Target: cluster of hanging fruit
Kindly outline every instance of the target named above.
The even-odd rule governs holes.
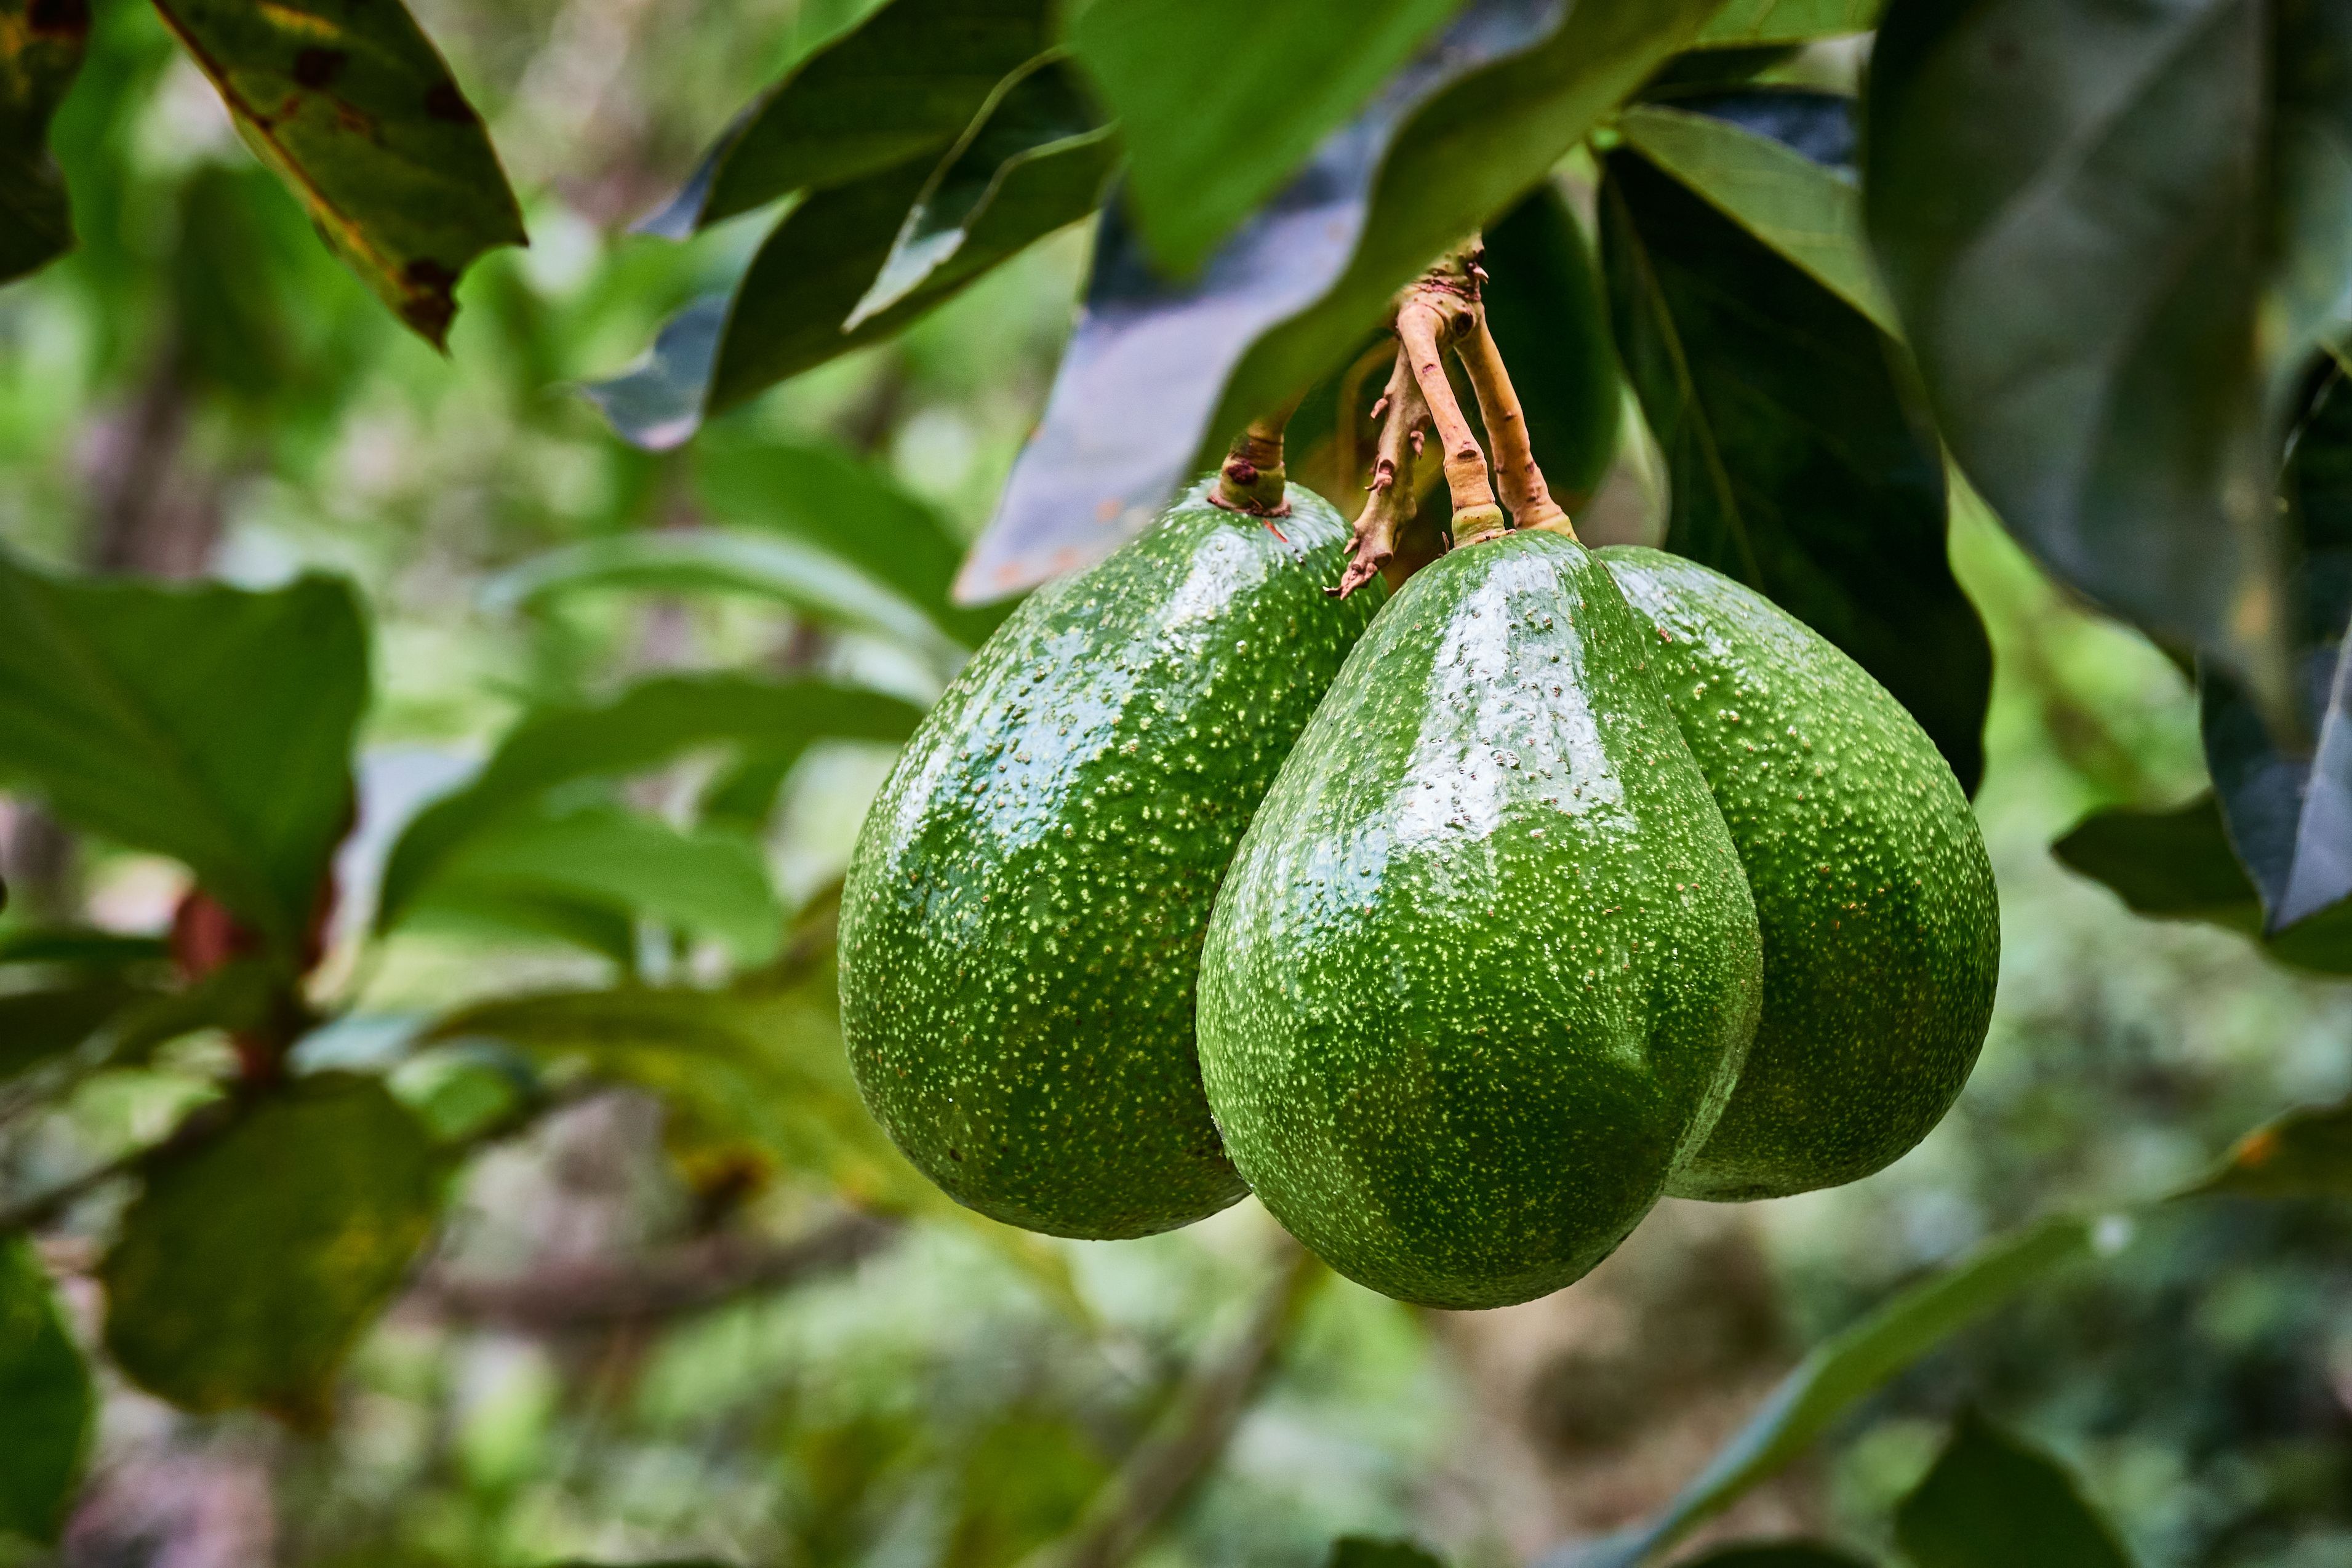
[[[840,945],[844,1028],[866,1101],[908,1157],[957,1200],[1007,1223],[1064,1237],[1129,1238],[1196,1222],[1250,1193],[1338,1271],[1398,1299],[1450,1308],[1508,1305],[1568,1285],[1612,1251],[1663,1194],[1748,1200],[1854,1181],[1911,1149],[1958,1097],[1988,1028],[2000,946],[1992,876],[1964,793],[1925,732],[1858,665],[1765,598],[1697,563],[1644,548],[1586,549],[1547,493],[1478,300],[1475,250],[1465,249],[1403,295],[1370,501],[1352,530],[1326,500],[1283,479],[1278,429],[1254,427],[1223,468],[1107,562],[1036,593],[971,659],[905,752],[866,823],[845,891]],[[1455,547],[1415,534],[1412,473],[1426,424],[1434,426],[1454,503]],[[1504,528],[1484,454],[1446,380],[1451,351],[1475,389],[1515,527]]]

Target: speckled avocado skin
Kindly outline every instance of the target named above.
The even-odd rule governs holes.
[[[1326,595],[1342,574],[1349,528],[1326,501],[1293,485],[1291,515],[1268,521],[1213,507],[1197,488],[1146,532],[1093,569],[1041,591],[1002,626],[951,685],[905,750],[866,819],[848,872],[841,923],[842,1022],[866,1102],[910,1160],[958,1201],[1006,1223],[1060,1236],[1109,1239],[1152,1234],[1203,1218],[1244,1195],[1203,1100],[1193,1043],[1196,961],[1219,882],[1260,798],[1379,602]]]
[[[1218,901],[1202,965],[1200,1059],[1234,1161],[1281,1223],[1339,1271],[1391,1297],[1441,1307],[1478,1308],[1521,1302],[1571,1283],[1610,1252],[1656,1201],[1674,1165],[1707,1135],[1733,1084],[1756,1020],[1761,961],[1756,921],[1731,838],[1646,661],[1654,644],[1589,552],[1560,535],[1529,531],[1454,552],[1416,574],[1375,620],[1286,763],[1244,842]]]
[[[1994,999],[2000,949],[1998,901],[1991,869],[1966,796],[1927,735],[1884,689],[1834,646],[1759,595],[1696,563],[1645,548],[1616,547],[1599,552],[1633,607],[1651,622],[1654,664],[1740,852],[1761,923],[1765,958],[1762,1016],[1747,1065],[1723,1120],[1668,1187],[1675,1194],[1731,1201],[1781,1195],[1854,1181],[1899,1158],[1938,1122],[1964,1086],[1985,1037]]]

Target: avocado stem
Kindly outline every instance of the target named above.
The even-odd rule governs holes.
[[[1496,475],[1515,526],[1561,532],[1572,539],[1577,536],[1568,513],[1553,500],[1534,454],[1524,413],[1503,357],[1488,328],[1482,302],[1474,304],[1470,331],[1459,341],[1455,351],[1469,376],[1494,451]]]
[[[1419,449],[1418,434],[1430,416],[1406,352],[1398,348],[1390,380],[1378,406],[1382,420],[1367,501],[1354,526],[1350,562],[1334,595],[1343,598],[1377,576],[1390,577],[1391,589],[1402,584],[1396,574],[1400,537],[1417,511],[1413,470]]]
[[[1444,347],[1461,337],[1475,322],[1475,305],[1440,268],[1434,268],[1407,293],[1398,310],[1396,331],[1438,435],[1454,515],[1454,532],[1459,541],[1505,527],[1504,516],[1492,487],[1487,459],[1456,399],[1444,364]]]
[[[1295,399],[1279,410],[1250,422],[1232,443],[1209,499],[1224,509],[1264,518],[1288,516],[1291,509],[1286,498],[1284,433],[1299,400]]]

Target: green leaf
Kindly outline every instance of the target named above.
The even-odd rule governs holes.
[[[1045,57],[1006,78],[940,163],[909,210],[878,275],[842,325],[850,331],[906,299],[955,257],[1004,191],[1019,183],[1024,166],[1076,145],[1105,142],[1109,133],[1086,98],[1075,69],[1056,57]]]
[[[814,549],[795,539],[754,534],[740,530],[705,528],[646,531],[593,539],[540,555],[492,579],[482,590],[485,605],[498,610],[541,604],[562,595],[593,590],[675,593],[733,593],[777,600],[803,616],[937,651],[948,639],[919,609],[827,551]]]
[[[1698,42],[1704,48],[1811,41],[1816,38],[1871,31],[1887,0],[1730,0],[1701,33]]]
[[[1599,484],[1618,451],[1622,414],[1622,389],[1599,267],[1582,228],[1557,186],[1547,182],[1485,231],[1488,280],[1483,290],[1488,325],[1508,363],[1526,416],[1530,442],[1553,493],[1572,509]]]
[[[1463,4],[1463,0],[1345,0],[1268,5],[1258,0],[1097,0],[1072,25],[1071,44],[1120,122],[1129,149],[1129,194],[1140,235],[1167,271],[1192,274],[1244,217],[1304,164],[1324,135],[1350,117]]]
[[[1118,154],[1113,133],[1108,129],[1049,143],[1005,163],[992,189],[962,226],[961,241],[917,285],[886,309],[847,323],[856,303],[872,288],[931,176],[923,164],[907,164],[813,195],[789,210],[766,238],[724,304],[704,300],[671,321],[636,368],[583,389],[625,438],[653,450],[677,446],[691,437],[704,417],[747,401],[769,386],[896,332],[1040,238],[1085,217],[1095,208]]]
[[[2275,935],[2264,937],[2263,907],[2256,889],[2231,844],[2215,796],[2210,793],[2169,811],[2109,807],[2088,816],[2052,847],[2053,855],[2069,868],[2109,887],[2135,912],[2150,918],[2193,921],[2222,927],[2260,942],[2265,952],[2282,963],[2324,973],[2352,973],[2352,908],[2338,906]]]
[[[1601,198],[1602,245],[1618,350],[1667,463],[1671,505],[1665,545],[1758,589],[1853,657],[1915,716],[1971,792],[1983,773],[1982,729],[1990,694],[1990,650],[1984,628],[1948,566],[1945,470],[1932,435],[1910,416],[1888,340],[1858,311],[1635,153],[1610,153]]]
[[[795,192],[842,185],[943,150],[964,131],[1001,80],[1049,47],[1052,8],[1046,0],[891,0],[841,37],[810,54],[742,112],[676,199],[641,226],[676,238]]]
[[[0,0],[0,283],[24,276],[72,247],[75,243],[66,187],[47,147],[48,122],[80,67],[90,26],[88,0]]]
[[[436,346],[444,344],[456,308],[451,289],[474,257],[493,247],[527,243],[519,209],[480,119],[421,29],[398,0],[155,0],[158,10],[220,92],[246,141],[300,199],[330,247],[410,327]]]
[[[0,964],[38,964],[110,973],[170,962],[169,945],[161,938],[125,934],[83,926],[24,926],[0,933]]]
[[[123,845],[183,860],[209,892],[263,934],[281,959],[294,960],[316,910],[324,876],[353,807],[349,749],[368,690],[366,636],[358,605],[345,584],[314,576],[269,593],[47,576],[0,554],[0,773],[44,797],[60,817]]]
[[[560,785],[592,778],[616,778],[658,767],[698,747],[724,743],[797,751],[824,739],[902,742],[920,721],[920,710],[901,699],[862,688],[818,680],[768,682],[733,675],[661,677],[638,683],[606,703],[542,710],[517,723],[474,781],[425,806],[405,827],[387,859],[378,906],[377,929],[388,930],[401,920],[415,895],[466,841],[514,813],[530,809]]]
[[[976,647],[1010,611],[1009,605],[971,610],[953,605],[950,591],[968,542],[936,510],[908,494],[877,468],[829,444],[705,439],[696,446],[694,472],[697,493],[705,514],[719,523],[755,527],[796,538],[840,558],[907,599],[962,647]]]
[[[1803,1541],[1736,1543],[1685,1561],[1680,1568],[1874,1568],[1870,1560],[1826,1544]]]
[[[400,1283],[431,1231],[441,1198],[442,1168],[426,1129],[376,1080],[339,1073],[298,1079],[254,1106],[214,1139],[157,1156],[100,1271],[109,1304],[105,1344],[125,1374],[153,1394],[195,1413],[254,1405],[313,1427],[324,1421],[337,1368]]]
[[[2130,1560],[2107,1521],[2088,1503],[2070,1472],[2053,1458],[2003,1432],[1972,1411],[1963,1414],[1947,1447],[1925,1479],[1899,1505],[1895,1519],[1896,1541],[1914,1568],[2130,1568]]]
[[[840,1037],[828,966],[809,980],[717,991],[628,986],[612,990],[556,993],[494,1001],[437,1021],[430,1038],[499,1040],[552,1069],[572,1068],[595,1079],[633,1085],[659,1096],[669,1109],[669,1145],[688,1168],[751,1152],[767,1162],[833,1183],[854,1202],[891,1207],[930,1206],[937,1193],[896,1153],[858,1098]]]
[[[1868,227],[1947,442],[1979,492],[2046,567],[2116,614],[2224,659],[2252,683],[2274,721],[2289,708],[2281,523],[2273,500],[2282,445],[2306,366],[2352,311],[2352,9],[2278,0],[2198,0],[2158,7],[2084,7],[2067,0],[1895,0],[1879,30],[1870,69],[1864,189]]]
[[[1877,279],[1863,232],[1860,188],[1855,182],[1780,142],[1709,114],[1655,105],[1641,105],[1621,115],[1618,127],[1627,142],[1751,234],[1801,268],[1892,336],[1900,329]]]
[[[744,964],[772,957],[782,937],[783,912],[770,885],[761,847],[748,835],[726,829],[680,830],[653,817],[615,805],[592,805],[553,814],[506,814],[455,847],[408,900],[403,917],[406,922],[496,926],[557,937],[625,958],[632,943],[615,938],[639,917],[717,938]]]
[[[1345,272],[1313,305],[1258,339],[1231,376],[1202,445],[1213,447],[1252,417],[1309,385],[1348,352],[1362,330],[1379,319],[1392,294],[1458,238],[1506,210],[1671,56],[1688,45],[1717,0],[1579,0],[1558,27],[1538,44],[1457,81],[1413,115],[1397,136],[1380,174],[1360,237]]]
[[[2298,1109],[2261,1126],[2240,1140],[2214,1172],[2185,1189],[2180,1196],[2238,1195],[2264,1198],[2352,1197],[2352,1100],[2332,1106]]]
[[[44,1544],[57,1542],[77,1489],[94,1424],[96,1401],[89,1373],[59,1317],[46,1274],[27,1240],[18,1237],[0,1237],[0,1542],[14,1534]]]
[[[1349,1535],[1334,1540],[1324,1568],[1444,1568],[1444,1560],[1411,1540]]]
[[[1781,1383],[1759,1412],[1652,1521],[1563,1558],[1563,1568],[1633,1568],[1652,1559],[1791,1462],[1849,1409],[1902,1371],[2027,1288],[2091,1250],[2092,1226],[2081,1218],[2061,1215],[1995,1241],[1952,1268],[1904,1291],[1814,1349]]]
[[[73,1050],[135,999],[153,993],[113,976],[103,976],[60,988],[0,993],[0,1080],[4,1080]]]

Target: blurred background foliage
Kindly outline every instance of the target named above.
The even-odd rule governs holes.
[[[380,940],[343,920],[317,989],[346,1015],[300,1047],[305,1067],[378,1067],[431,1129],[470,1150],[441,1237],[311,1421],[183,1414],[106,1373],[91,1477],[57,1563],[524,1565],[579,1559],[1011,1568],[1073,1533],[1153,1566],[1315,1563],[1339,1533],[1420,1537],[1465,1563],[1501,1563],[1643,1515],[1680,1484],[1799,1352],[1927,1268],[2047,1209],[2136,1200],[2187,1180],[2243,1129],[2289,1106],[2352,1093],[2352,998],[2216,929],[2147,922],[2052,860],[2046,846],[2092,808],[2178,805],[2203,787],[2193,693],[2171,660],[2053,586],[1978,508],[1954,518],[1954,565],[1990,629],[1997,672],[1979,811],[2002,886],[2005,948],[1999,1015],[1969,1093],[1915,1155],[1858,1186],[1734,1211],[1669,1203],[1594,1279],[1547,1302],[1475,1317],[1417,1311],[1292,1268],[1255,1205],[1146,1243],[1050,1244],[945,1210],[877,1139],[827,1065],[825,899],[890,753],[887,730],[772,754],[693,743],[560,778],[487,855]],[[347,910],[364,910],[397,826],[530,721],[601,708],[650,678],[709,674],[845,683],[919,708],[987,623],[920,603],[827,588],[773,552],[824,533],[830,508],[895,508],[908,538],[972,538],[1041,410],[1088,255],[1076,229],[1022,257],[895,342],[844,358],[716,421],[693,449],[655,456],[621,444],[572,385],[618,370],[677,309],[739,270],[757,236],[737,221],[684,245],[626,234],[761,82],[867,7],[848,0],[423,0],[415,10],[488,119],[525,207],[530,248],[492,252],[467,275],[446,359],[405,331],[320,246],[147,7],[107,4],[55,133],[81,239],[73,255],[0,293],[0,540],[44,563],[274,586],[314,567],[352,579],[373,623],[373,697],[361,738],[361,827],[341,862]],[[1904,1375],[1729,1523],[1892,1549],[1894,1507],[1927,1470],[1956,1411],[1977,1403],[2069,1459],[2147,1563],[2316,1568],[2352,1558],[2352,1229],[2339,1207],[2236,1200],[2162,1212]],[[53,1108],[0,1111],[0,1199],[157,1136],[223,1078],[218,1034],[89,1077]],[[160,932],[184,887],[173,865],[71,835],[20,800],[0,841],[16,898],[0,933],[45,919]],[[584,813],[620,811],[708,847],[693,894],[566,884]],[[600,1037],[561,1003],[628,980],[737,977],[709,1009]],[[1666,527],[1659,461],[1631,411],[1587,531],[1657,539]],[[102,1189],[41,1241],[79,1336],[96,1334],[96,1271],[121,1201]],[[1165,1459],[1166,1527],[1127,1541],[1139,1455]],[[1255,1400],[1188,1448],[1187,1426],[1236,1370],[1266,1378]],[[1853,58],[1831,47],[1779,66],[1788,79],[1851,85]],[[716,552],[642,542],[709,525],[737,542]],[[520,908],[522,885],[565,889],[567,915]],[[611,900],[662,918],[595,921]],[[1590,213],[1590,169],[1564,186]]]

